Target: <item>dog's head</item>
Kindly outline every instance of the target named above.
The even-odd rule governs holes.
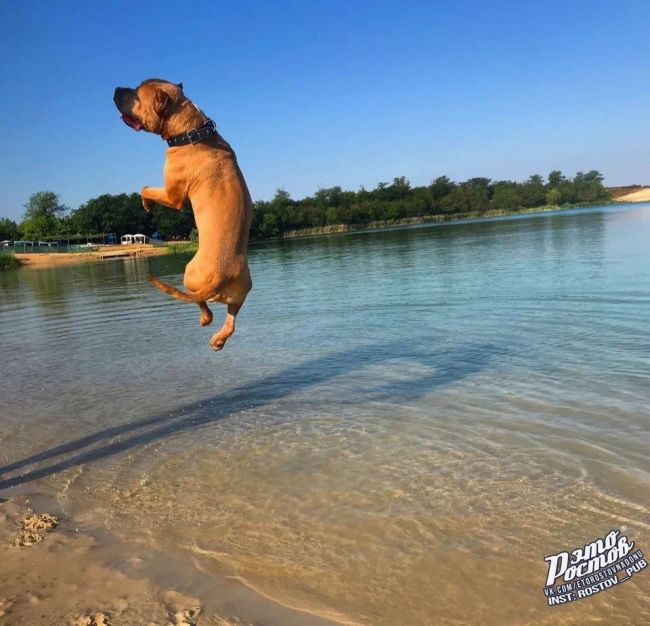
[[[116,87],[114,95],[114,101],[125,123],[136,131],[143,130],[161,135],[166,123],[181,107],[187,100],[182,91],[183,87],[182,83],[177,84],[161,79],[146,79],[136,88]]]

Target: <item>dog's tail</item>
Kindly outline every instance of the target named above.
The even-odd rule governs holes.
[[[223,282],[218,279],[212,283],[195,292],[186,292],[163,282],[154,276],[149,275],[148,279],[150,283],[162,291],[184,302],[193,303],[204,302],[211,298],[214,298],[218,293],[218,288]]]

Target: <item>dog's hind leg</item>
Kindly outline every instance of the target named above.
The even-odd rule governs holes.
[[[210,346],[216,351],[221,350],[230,336],[235,332],[235,318],[243,303],[237,304],[227,304],[227,314],[222,327],[218,332],[214,334],[210,341]]]
[[[235,332],[235,319],[252,287],[252,280],[247,266],[245,266],[243,272],[228,285],[226,297],[231,300],[227,305],[227,314],[222,327],[218,332],[214,334],[210,341],[211,348],[216,351],[221,350],[230,336]]]
[[[206,302],[199,302],[198,305],[201,311],[201,315],[199,321],[201,326],[207,326],[211,324],[213,320],[213,315],[211,311]]]

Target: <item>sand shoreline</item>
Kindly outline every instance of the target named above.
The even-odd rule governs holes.
[[[612,199],[616,202],[627,202],[631,203],[640,202],[645,202],[650,201],[650,186],[638,186],[634,186],[613,188],[609,188]]]
[[[97,250],[86,252],[63,252],[15,253],[16,258],[20,261],[22,267],[38,269],[48,267],[125,258],[139,258],[145,256],[155,256],[167,254],[166,246],[154,246],[147,244],[125,246],[102,246]]]
[[[640,202],[645,202],[650,201],[650,188],[645,188],[638,191],[633,192],[617,198],[618,203],[619,202],[633,203]]]
[[[0,540],[4,557],[0,563],[0,623],[9,626],[24,624],[87,626],[146,625],[197,626],[333,626],[343,623],[300,610],[286,607],[258,592],[234,576],[216,575],[191,561],[147,545],[128,543],[104,529],[89,527],[87,520],[70,518],[55,500],[40,494],[29,494],[0,499]],[[45,509],[53,513],[58,523],[41,531],[42,539],[24,543],[20,539],[25,520],[38,516],[47,520]],[[116,555],[131,555],[119,560]]]

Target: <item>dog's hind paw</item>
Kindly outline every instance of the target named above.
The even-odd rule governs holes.
[[[205,302],[199,302],[199,306],[201,313],[199,320],[200,326],[207,326],[211,324],[213,320],[213,316],[212,312]]]
[[[202,313],[200,317],[199,322],[201,326],[207,326],[211,324],[213,320],[213,316],[211,312],[207,313]]]

